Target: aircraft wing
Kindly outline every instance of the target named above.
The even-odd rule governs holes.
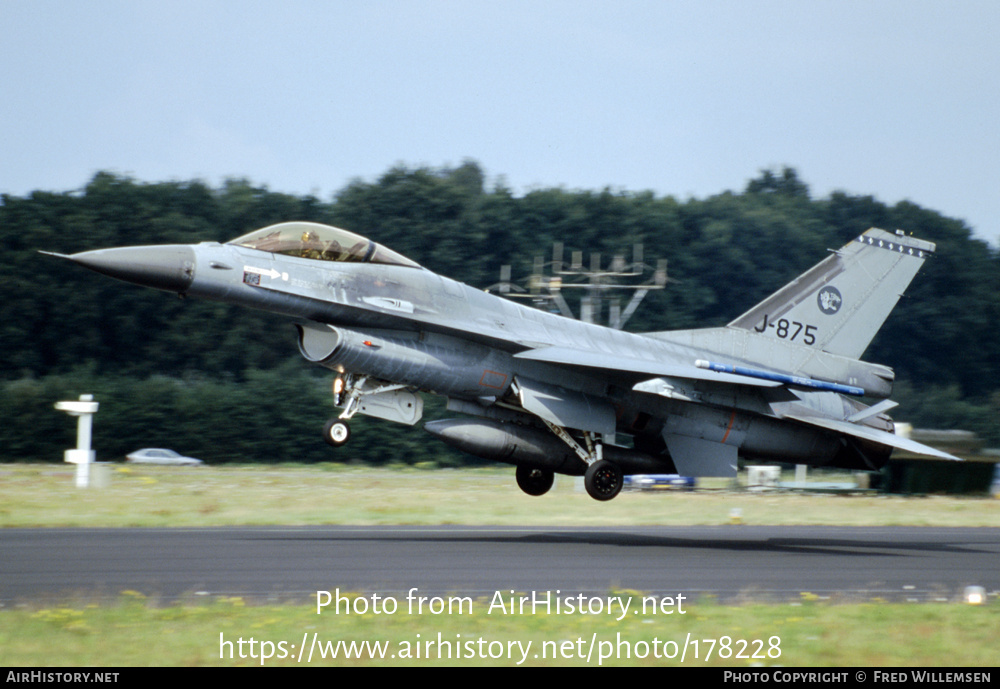
[[[964,461],[958,457],[898,435],[874,428],[841,420],[797,414],[788,414],[783,417],[843,434],[915,453],[953,461]]]
[[[753,378],[741,375],[713,371],[696,367],[693,363],[689,365],[656,361],[622,356],[617,354],[555,346],[551,346],[525,351],[514,355],[516,358],[570,366],[597,369],[620,373],[630,373],[660,377],[664,376],[747,386],[771,388],[782,386],[781,382]]]

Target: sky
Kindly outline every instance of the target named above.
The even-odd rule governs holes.
[[[97,171],[106,170],[148,182],[202,180],[214,185],[235,176],[280,192],[330,199],[354,179],[374,181],[394,165],[448,167],[472,158],[484,168],[489,185],[502,184],[518,193],[548,187],[654,193],[685,199],[741,190],[763,170],[793,167],[817,199],[839,190],[893,204],[904,199],[964,221],[978,237],[997,245],[1000,240],[1000,6],[996,0],[495,0],[169,0],[0,0],[0,193],[24,196],[35,190],[69,191],[81,188]]]

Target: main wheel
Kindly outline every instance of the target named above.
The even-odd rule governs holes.
[[[346,444],[350,437],[350,428],[347,422],[338,418],[332,418],[325,425],[323,435],[325,441],[330,445],[334,447],[339,447]]]
[[[623,473],[620,467],[616,464],[607,460],[600,460],[590,465],[585,473],[584,484],[589,495],[595,499],[601,501],[611,500],[621,491],[623,484]]]
[[[544,494],[549,491],[553,484],[554,480],[554,475],[552,471],[522,466],[517,466],[515,475],[517,483],[521,490],[527,494],[533,496],[539,496]]]

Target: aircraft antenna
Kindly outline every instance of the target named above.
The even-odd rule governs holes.
[[[511,265],[502,265],[500,282],[486,288],[508,298],[530,299],[537,308],[558,312],[567,317],[577,318],[563,294],[566,289],[581,289],[582,293],[579,300],[579,320],[590,323],[596,323],[603,320],[606,306],[606,325],[620,330],[634,314],[645,297],[653,290],[663,289],[669,280],[666,259],[658,259],[655,268],[644,262],[644,249],[641,243],[632,244],[632,262],[627,262],[624,254],[614,254],[606,269],[602,264],[601,252],[590,253],[589,266],[585,267],[583,251],[572,250],[569,266],[564,261],[565,245],[561,242],[554,242],[552,252],[552,262],[546,265],[541,256],[534,257],[531,274],[526,281],[527,290],[511,281]],[[624,308],[621,304],[623,295],[632,292]],[[636,283],[648,274],[648,279]]]

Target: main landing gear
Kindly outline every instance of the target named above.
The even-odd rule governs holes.
[[[588,466],[584,478],[585,489],[592,498],[601,501],[612,500],[622,490],[624,476],[620,466],[603,458],[603,442],[601,437],[589,431],[583,431],[584,446],[580,445],[565,429],[552,423],[547,420],[541,419],[551,431],[571,448]]]
[[[623,482],[623,473],[618,464],[605,460],[599,460],[589,466],[584,477],[584,483],[587,493],[593,498],[600,501],[607,501],[613,499],[622,490]],[[517,484],[525,494],[533,496],[541,496],[550,490],[554,481],[554,473],[549,470],[523,466],[517,466],[515,475]]]
[[[612,500],[622,489],[624,476],[621,468],[615,463],[601,459],[591,464],[586,471],[584,479],[585,488],[591,497],[600,501]]]
[[[585,489],[592,498],[601,501],[608,501],[617,496],[622,489],[624,481],[624,473],[619,465],[603,458],[603,441],[601,436],[588,431],[583,432],[583,446],[564,428],[542,418],[543,422],[553,434],[569,446],[587,466],[584,478]],[[531,480],[530,471],[541,472],[543,470],[530,470],[518,467],[516,476],[518,484],[529,495],[541,495],[551,487],[551,471],[547,472],[549,481],[542,490],[542,479],[536,476],[534,484]],[[532,493],[532,489],[542,491]]]

